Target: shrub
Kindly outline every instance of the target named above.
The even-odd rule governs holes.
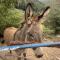
[[[0,18],[0,35],[2,35],[5,28],[13,26],[15,27],[19,27],[18,26],[20,23],[23,17],[24,12],[22,10],[14,9],[8,9],[6,14],[4,11],[2,14],[0,13],[1,15]],[[3,10],[0,11],[1,12]]]

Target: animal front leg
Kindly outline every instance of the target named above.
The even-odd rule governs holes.
[[[15,51],[18,57],[17,56],[17,60],[26,60],[26,54],[25,49],[16,49]]]
[[[26,43],[27,43],[27,39],[28,35],[26,33],[25,42]]]

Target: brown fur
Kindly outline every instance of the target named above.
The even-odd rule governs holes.
[[[47,10],[51,7],[47,7],[40,16],[35,16],[33,15],[33,9],[32,9],[32,5],[30,3],[28,3],[27,7],[26,7],[26,10],[25,10],[25,23],[24,23],[23,28],[21,28],[21,30],[19,30],[16,33],[14,38],[14,40],[17,40],[24,43],[30,42],[30,43],[41,43],[42,42],[42,33],[43,33],[42,29],[41,29],[41,25],[40,25],[40,27],[39,27],[39,21],[41,21],[41,18],[45,15],[46,16],[45,12],[46,13]],[[34,51],[35,51],[35,54],[37,57],[42,57],[43,56],[43,54],[40,48],[33,48]],[[25,53],[26,54],[25,52],[25,49],[17,49],[17,50],[15,50],[18,55],[21,55],[22,52],[24,54]],[[23,51],[19,53],[18,51]],[[23,55],[24,57],[27,57]],[[19,60],[20,58],[17,59]],[[40,23],[41,24],[41,23]],[[40,51],[40,52],[39,51]]]
[[[44,15],[46,16],[46,14],[45,14],[47,10],[51,7],[47,7],[41,14],[42,15],[37,16],[39,15],[35,16],[34,16],[33,12],[33,8],[31,4],[32,3],[28,3],[25,11],[25,20],[23,26],[22,24],[23,27],[18,29],[18,31],[16,28],[15,33],[13,28],[10,32],[9,30],[11,29],[8,29],[6,30],[4,34],[6,34],[7,37],[9,37],[5,39],[9,40],[7,39],[12,40],[13,39],[15,41],[19,41],[23,43],[28,43],[26,42],[33,43],[41,43],[42,41],[42,35],[43,31],[42,30],[40,26],[39,28],[39,20],[41,25],[41,19],[42,19]],[[43,56],[43,54],[40,48],[33,48],[34,52],[35,50],[35,54],[38,58],[39,57]],[[24,54],[23,55],[25,58],[26,56],[26,54],[25,49],[17,49],[15,50],[17,54],[18,55]],[[10,33],[9,34],[10,35],[10,34],[13,30],[13,34],[11,34],[11,36],[8,36],[8,35],[6,32]],[[22,59],[20,58],[18,58],[18,60]],[[14,36],[14,38],[11,37]],[[4,36],[5,38],[5,35]],[[12,39],[9,39],[10,38]],[[36,51],[37,51],[37,52],[36,53]],[[40,52],[39,53],[39,51],[40,51]]]
[[[17,28],[13,27],[9,27],[5,29],[4,32],[4,40],[10,41],[13,40],[14,35],[17,30]]]

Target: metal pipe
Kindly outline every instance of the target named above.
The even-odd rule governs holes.
[[[20,49],[24,48],[28,48],[41,47],[49,47],[60,46],[60,42],[49,42],[47,43],[41,43],[29,44],[19,45],[7,46],[0,46],[0,51],[4,51],[11,50],[15,50],[19,48],[22,48]]]

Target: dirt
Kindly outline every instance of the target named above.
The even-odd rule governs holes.
[[[27,55],[27,58],[26,56],[27,60],[60,60],[60,48],[56,47],[41,47],[41,49],[42,49],[44,54],[43,57],[39,58],[37,58],[34,54],[33,50],[31,49],[27,49],[27,53],[26,51]],[[17,56],[14,50],[12,55],[11,53],[10,55],[9,51],[5,52],[0,52],[0,60],[14,60],[12,59],[16,60],[17,58]],[[56,37],[50,38],[47,37],[47,39],[46,37],[44,42],[48,42],[52,41],[56,42],[57,40],[59,43],[60,39],[59,37],[57,38],[58,37],[54,38]]]

